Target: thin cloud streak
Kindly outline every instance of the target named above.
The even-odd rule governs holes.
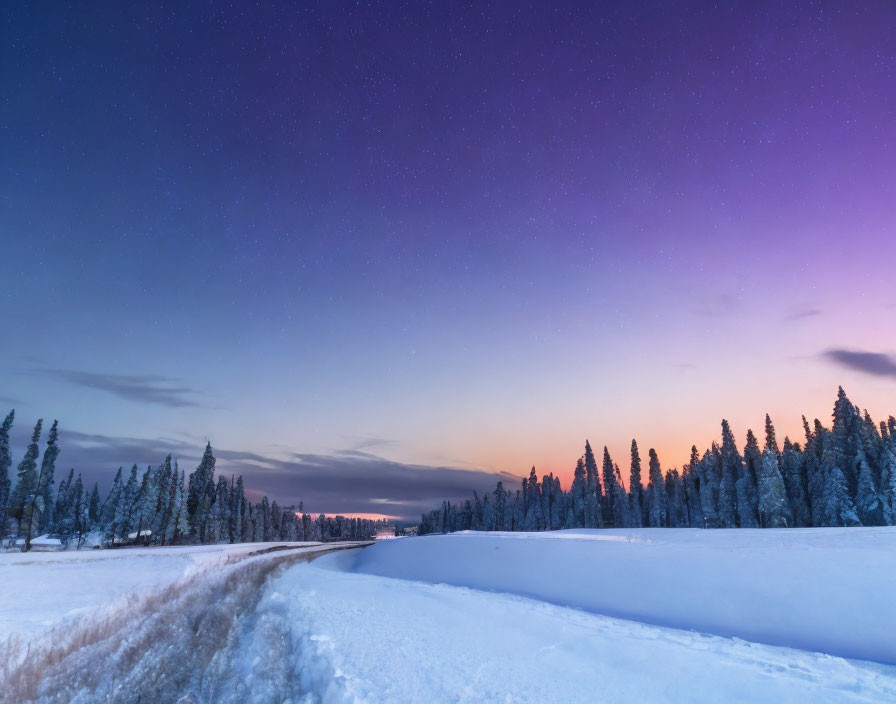
[[[195,397],[200,394],[197,390],[181,385],[178,379],[156,375],[123,375],[104,373],[98,373],[67,369],[41,368],[31,370],[27,373],[43,376],[79,386],[103,391],[127,400],[142,403],[160,405],[176,408],[200,406]]]
[[[896,359],[886,354],[854,350],[836,349],[829,349],[822,354],[824,358],[843,367],[869,375],[880,377],[896,378]]]

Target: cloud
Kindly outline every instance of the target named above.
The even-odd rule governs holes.
[[[896,359],[885,354],[869,352],[838,349],[832,349],[824,352],[823,357],[846,368],[873,376],[896,378]]]
[[[101,390],[127,400],[143,403],[162,405],[176,408],[200,405],[194,398],[200,393],[194,389],[181,385],[177,379],[155,375],[122,375],[64,369],[41,368],[32,370],[28,373],[41,375],[79,386]]]
[[[785,320],[794,321],[822,315],[822,310],[817,308],[806,307],[804,308],[798,309],[791,312],[785,316]]]
[[[23,406],[27,404],[15,398],[4,396],[0,396],[0,404],[8,405],[11,407]]]
[[[396,516],[404,520],[417,520],[422,512],[438,507],[444,499],[455,502],[471,499],[474,490],[480,493],[493,490],[498,480],[514,486],[521,478],[510,474],[450,467],[404,464],[359,451],[351,450],[328,455],[297,453],[284,460],[269,458],[262,463],[256,461],[235,463],[228,468],[243,475],[246,486],[290,505],[303,501],[306,511],[340,513],[379,513]]]
[[[256,452],[216,448],[213,443],[217,472],[226,476],[242,474],[247,495],[256,501],[265,495],[283,505],[297,505],[302,501],[306,511],[316,513],[374,513],[395,516],[404,521],[417,521],[421,513],[437,507],[446,499],[456,503],[472,497],[474,490],[482,494],[493,489],[500,479],[509,489],[518,486],[521,477],[505,473],[395,462],[363,451],[351,449],[328,454],[287,453],[279,457]],[[168,454],[179,460],[180,468],[188,474],[198,465],[205,443],[168,438],[141,438],[96,434],[67,429],[63,425],[60,429],[60,454],[57,464],[57,480],[71,467],[82,474],[87,487],[98,481],[102,492],[106,491],[118,467],[157,465]],[[14,425],[13,447],[16,458],[20,457],[28,441],[31,426],[25,422]]]

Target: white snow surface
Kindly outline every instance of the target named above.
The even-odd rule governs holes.
[[[335,553],[292,567],[269,582],[258,607],[279,634],[287,632],[296,674],[307,701],[329,703],[482,702],[552,702],[556,703],[647,702],[796,702],[831,703],[896,701],[896,667],[809,652],[622,620],[512,594],[377,576],[353,571],[378,561],[379,545],[364,550]],[[401,550],[406,558],[417,559],[416,545],[441,541],[410,539]],[[260,645],[244,654],[246,662],[263,662],[268,649]],[[467,544],[463,536],[446,539]],[[523,535],[514,542],[527,542]]]
[[[896,536],[894,529],[710,531],[640,529],[535,533],[472,533],[391,540],[273,569],[262,582],[227,582],[227,575],[249,575],[257,557],[245,557],[272,544],[0,555],[0,634],[39,641],[46,628],[71,623],[74,628],[109,608],[128,617],[119,633],[73,654],[51,671],[36,702],[145,701],[168,682],[164,700],[227,704],[398,704],[417,702],[591,703],[734,702],[896,702],[896,667],[892,663]],[[132,595],[149,594],[198,574],[160,614],[123,611]],[[92,664],[68,691],[59,678],[95,661],[100,685],[91,684]],[[144,655],[133,665],[127,643],[140,642]],[[209,592],[211,602],[204,620],[195,611]],[[296,551],[318,552],[333,545],[303,544]],[[242,555],[241,565],[215,569]]]
[[[142,596],[200,572],[216,568],[229,560],[280,545],[312,550],[321,543],[249,543],[245,544],[112,549],[53,552],[0,552],[0,642],[12,636],[26,641],[47,629],[98,611],[119,608],[131,597]]]
[[[354,570],[376,575],[510,593],[599,614],[652,624],[896,665],[896,527],[881,528],[836,528],[761,530],[640,529],[621,530],[574,530],[538,533],[463,533],[409,538],[379,543],[360,553]]]

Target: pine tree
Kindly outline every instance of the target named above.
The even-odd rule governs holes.
[[[7,508],[9,503],[11,488],[11,483],[9,475],[9,470],[12,465],[12,459],[10,450],[9,433],[14,421],[15,411],[11,410],[0,427],[0,537],[6,534],[6,526]]]
[[[101,507],[98,483],[95,483],[89,497],[88,509],[89,529],[94,531],[97,527],[101,518]]]
[[[719,498],[721,475],[721,452],[717,444],[713,443],[712,449],[705,452],[698,467],[698,476],[700,483],[700,503],[703,514],[705,528],[718,528],[722,526],[719,514]]]
[[[17,469],[18,478],[15,489],[12,494],[8,511],[10,515],[19,520],[19,533],[23,529],[22,520],[25,510],[26,502],[30,502],[37,488],[37,482],[36,461],[39,455],[39,441],[42,424],[42,420],[38,420],[29,445],[24,456]]]
[[[857,488],[855,502],[857,513],[862,525],[867,526],[878,526],[885,525],[885,514],[883,502],[875,484],[874,473],[865,455],[864,449],[860,447],[858,451],[858,468]]]
[[[649,523],[650,527],[665,527],[667,523],[667,506],[664,480],[657,454],[652,447],[649,451],[649,468],[648,503]]]
[[[760,527],[768,528],[782,528],[791,525],[791,513],[787,501],[785,485],[779,469],[777,456],[773,447],[767,444],[762,456],[758,486],[759,500]]]
[[[692,446],[690,459],[688,464],[684,469],[682,478],[685,494],[687,513],[687,522],[690,527],[706,528],[706,522],[704,517],[700,492],[701,483],[699,470],[700,460],[696,446]]]
[[[789,502],[793,513],[793,527],[807,527],[811,525],[811,517],[808,504],[808,497],[804,473],[805,469],[805,463],[803,455],[798,445],[794,445],[786,436],[781,457],[781,470],[789,498]]]
[[[774,428],[769,415],[766,414],[766,438],[765,447],[759,463],[757,480],[759,524],[762,527],[786,527],[792,525],[793,519],[785,483],[780,470],[780,451],[777,444]]]
[[[54,420],[48,436],[47,446],[44,451],[39,476],[39,485],[36,490],[40,499],[36,504],[37,508],[34,519],[36,534],[43,534],[51,526],[53,519],[53,489],[55,485],[55,462],[59,453],[58,440],[58,421]]]
[[[825,477],[822,462],[822,455],[825,432],[817,418],[814,424],[815,428],[814,433],[810,428],[807,420],[803,416],[803,422],[806,438],[806,444],[803,454],[806,466],[807,488],[811,520],[811,526],[826,526],[826,514],[824,495]]]
[[[585,466],[586,482],[585,505],[585,521],[586,527],[593,528],[602,526],[601,508],[603,493],[600,484],[597,465],[590,443],[586,440],[584,460]]]
[[[721,475],[718,497],[718,512],[720,527],[727,528],[737,527],[737,495],[736,486],[738,478],[742,472],[741,468],[742,460],[736,447],[734,438],[727,421],[723,419],[722,424]]]
[[[571,502],[572,525],[567,527],[579,528],[586,527],[586,495],[587,489],[585,475],[585,468],[583,459],[581,457],[577,462],[574,473],[574,477],[571,488],[572,497]]]
[[[640,527],[644,525],[644,492],[641,477],[641,461],[636,440],[633,439],[631,445],[631,462],[629,487],[631,510],[632,527]]]
[[[740,475],[736,484],[739,525],[744,528],[754,528],[759,526],[758,515],[758,494],[757,479],[761,471],[762,457],[757,440],[752,431],[748,429],[743,461],[740,465]]]
[[[112,484],[111,488],[101,511],[100,528],[108,541],[113,541],[118,533],[116,520],[119,515],[119,505],[123,499],[124,489],[124,485],[122,479],[122,468],[119,467]]]
[[[848,485],[843,472],[838,463],[841,453],[835,446],[835,440],[829,436],[825,442],[822,461],[824,477],[824,525],[833,526],[856,526],[861,524],[859,518],[849,494]]]

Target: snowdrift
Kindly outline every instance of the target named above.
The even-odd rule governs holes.
[[[600,614],[658,625],[896,665],[896,599],[891,598],[896,581],[896,528],[812,529],[758,530],[637,529],[625,530],[575,530],[544,533],[463,533],[402,539],[379,543],[360,552],[352,569],[356,572],[516,594]]]

